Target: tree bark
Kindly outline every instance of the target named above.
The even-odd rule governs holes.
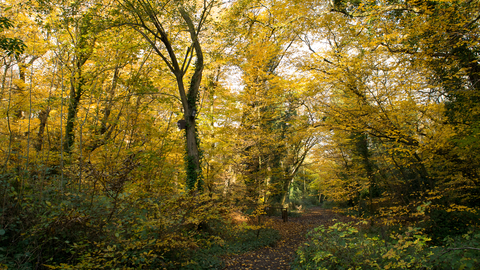
[[[37,135],[37,139],[34,145],[35,148],[37,152],[40,152],[42,149],[44,132],[45,130],[47,121],[49,116],[50,110],[49,106],[48,108],[44,109],[39,112],[38,118],[40,121],[39,129]]]
[[[187,162],[186,161],[187,175],[187,186],[189,190],[193,190],[195,187],[202,192],[203,186],[201,164],[201,152],[199,149],[199,139],[196,126],[197,104],[200,85],[202,79],[204,64],[203,54],[201,46],[198,39],[198,33],[190,17],[183,7],[179,7],[178,9],[188,28],[195,52],[196,57],[194,73],[191,78],[187,95],[187,102],[182,101],[184,108],[184,119],[187,123],[186,134]],[[183,87],[183,76],[187,70],[181,70],[182,74],[182,89]]]
[[[68,105],[67,120],[65,132],[64,151],[68,154],[70,154],[75,140],[75,121],[77,113],[78,108],[82,94],[82,90],[84,82],[81,76],[81,73],[79,69],[78,74],[78,83],[72,79],[71,85],[70,96],[69,104]]]

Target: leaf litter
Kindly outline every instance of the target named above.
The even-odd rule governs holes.
[[[300,245],[305,242],[305,234],[310,230],[321,225],[330,226],[337,222],[342,221],[347,222],[352,220],[352,218],[344,216],[332,210],[319,207],[314,207],[309,209],[299,217],[289,217],[288,222],[283,222],[280,217],[265,217],[265,223],[270,227],[279,231],[281,235],[281,239],[272,246],[268,246],[257,250],[237,255],[228,256],[224,258],[225,266],[224,270],[253,269],[265,270],[272,269],[291,269],[290,265],[294,258],[295,252]]]

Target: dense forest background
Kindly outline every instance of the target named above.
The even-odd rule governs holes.
[[[383,225],[420,223],[437,244],[447,235],[466,233],[470,225],[477,225],[480,200],[480,4],[479,0],[287,0],[190,1],[186,0],[72,0],[5,0],[0,3],[0,100],[0,265],[11,269],[52,268],[91,269],[120,266],[134,269],[189,266],[188,252],[229,238],[215,233],[228,224],[229,212],[254,205],[303,206],[322,204],[344,208],[349,213]]]

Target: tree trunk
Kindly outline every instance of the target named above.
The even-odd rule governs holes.
[[[81,72],[79,70],[78,75],[78,83],[72,80],[71,86],[70,97],[67,115],[67,120],[65,134],[64,151],[69,154],[71,153],[72,147],[74,143],[75,137],[74,131],[75,127],[75,121],[77,113],[78,107],[80,103],[84,81],[81,76]]]
[[[34,145],[35,148],[37,152],[40,152],[42,150],[43,140],[44,133],[47,121],[49,116],[50,110],[50,108],[47,108],[39,112],[38,118],[40,121],[39,129],[37,135],[37,139]]]
[[[197,134],[196,133],[196,122],[194,116],[188,113],[184,114],[184,118],[187,123],[185,131],[186,133],[186,156],[185,163],[186,161],[187,185],[187,189],[190,190],[199,189],[197,190],[202,190],[202,182],[200,178],[201,176],[200,157]]]
[[[360,155],[367,177],[369,181],[369,208],[370,216],[374,214],[373,200],[374,192],[375,187],[376,189],[376,184],[373,171],[373,165],[370,160],[371,153],[370,152],[367,138],[368,139],[366,134],[357,133],[355,136],[357,140],[357,150]]]
[[[186,152],[185,162],[187,178],[186,184],[188,190],[192,190],[196,189],[202,191],[203,189],[203,182],[201,178],[202,174],[200,158],[201,160],[201,153],[199,149],[199,145],[200,141],[198,137],[196,123],[197,108],[196,107],[199,89],[202,76],[203,64],[199,63],[197,58],[197,60],[195,72],[190,81],[189,89],[185,98],[182,99],[182,103],[184,110],[184,119],[186,122],[185,136]],[[177,76],[177,83],[181,97],[185,92],[183,77],[184,73]]]
[[[202,175],[200,162],[202,154],[199,148],[199,140],[196,128],[195,118],[197,113],[197,108],[198,96],[204,65],[203,53],[198,37],[203,25],[213,6],[213,2],[209,3],[205,0],[203,10],[199,19],[197,13],[189,14],[183,5],[183,1],[173,1],[174,6],[169,8],[175,8],[183,20],[181,25],[186,27],[186,29],[190,35],[191,45],[186,48],[186,53],[183,58],[183,63],[177,60],[175,38],[176,34],[169,33],[165,30],[170,27],[163,27],[164,18],[158,14],[158,10],[154,8],[148,1],[139,1],[123,0],[127,9],[130,9],[130,14],[134,17],[135,23],[127,23],[140,33],[151,46],[175,76],[181,102],[183,107],[184,119],[186,121],[185,138],[186,149],[185,162],[187,178],[186,183],[187,189],[191,191],[196,188],[201,191],[202,189]],[[190,66],[191,62],[195,55],[195,59],[194,71],[190,80],[188,91],[186,93],[184,78]],[[191,16],[199,20],[196,26]],[[165,5],[159,8],[163,10],[167,8],[165,3]]]

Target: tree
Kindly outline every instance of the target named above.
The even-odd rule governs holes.
[[[204,58],[200,38],[212,9],[216,1],[205,1],[201,3],[189,3],[180,1],[154,2],[145,0],[135,1],[119,1],[118,12],[127,16],[121,19],[117,19],[116,25],[126,25],[139,32],[144,39],[151,45],[155,52],[163,61],[175,79],[178,90],[178,95],[181,101],[183,112],[183,118],[186,123],[185,136],[186,151],[185,162],[187,174],[187,190],[195,189],[202,190],[201,171],[201,151],[199,147],[199,140],[196,123],[198,109],[198,98],[204,65]],[[189,72],[193,65],[193,73]]]
[[[432,71],[430,82],[436,90],[435,95],[444,95],[445,115],[449,126],[455,130],[455,134],[450,133],[445,143],[437,145],[432,153],[438,161],[442,160],[445,173],[449,179],[460,171],[466,182],[473,181],[477,191],[471,191],[477,194],[480,186],[478,167],[479,163],[476,134],[478,133],[478,118],[480,75],[480,68],[478,51],[480,42],[478,35],[480,12],[480,1],[453,1],[387,1],[383,2],[369,1],[359,1],[346,4],[347,1],[336,1],[333,10],[349,16],[354,19],[360,19],[368,26],[370,38],[374,46],[386,48],[390,54],[395,57]],[[476,204],[478,196],[472,196],[471,201],[472,205]]]
[[[390,191],[386,197],[402,200],[391,186],[406,191],[402,194],[413,197],[415,192],[424,192],[433,186],[434,182],[425,167],[423,153],[425,140],[424,132],[426,127],[432,127],[429,123],[439,108],[438,104],[420,91],[431,87],[427,79],[430,74],[429,70],[402,60],[394,59],[387,48],[371,45],[375,39],[371,37],[369,22],[359,18],[353,18],[341,12],[328,12],[330,7],[322,7],[323,15],[309,20],[313,26],[311,30],[307,30],[302,38],[310,52],[303,65],[309,81],[311,93],[308,104],[316,123],[314,125],[324,133],[325,155],[337,161],[335,166],[325,162],[326,170],[335,172],[336,177],[328,181],[338,194],[349,200],[350,206],[360,206],[362,198],[369,198],[370,214],[374,213],[374,205],[378,203],[380,191]],[[398,182],[388,175],[403,170],[408,172]],[[380,162],[384,159],[389,159],[387,164]],[[325,45],[319,48],[320,41]]]
[[[43,26],[48,34],[56,37],[56,42],[64,46],[64,52],[56,54],[64,58],[60,60],[66,65],[63,66],[69,70],[69,85],[67,116],[63,144],[63,149],[66,153],[71,154],[75,140],[75,131],[78,112],[80,108],[82,98],[87,91],[92,80],[89,76],[87,61],[88,62],[94,51],[96,39],[102,30],[101,23],[97,21],[99,11],[103,3],[97,1],[92,3],[84,1],[66,2],[62,0],[58,1],[46,2],[40,1],[33,6],[38,10],[39,18],[44,19]],[[68,44],[73,44],[73,49],[69,48]]]
[[[352,201],[358,205],[358,198],[370,195],[370,211],[374,210],[372,204],[386,208],[387,202],[397,204],[400,215],[413,211],[422,200],[434,200],[442,204],[453,199],[471,204],[478,198],[475,186],[478,178],[476,147],[471,144],[477,141],[473,136],[476,132],[478,80],[478,35],[474,34],[478,28],[478,1],[330,1],[329,5],[318,4],[315,14],[306,19],[311,27],[303,32],[301,37],[310,53],[302,64],[308,77],[312,94],[309,104],[318,128],[323,130],[327,137],[324,154],[336,160],[335,166],[325,162],[325,169],[334,172],[337,177],[327,181],[340,197],[349,188]],[[384,192],[381,197],[375,198],[375,190]],[[443,190],[449,190],[449,195],[439,196]]]
[[[225,14],[220,32],[224,33],[223,40],[227,40],[227,64],[241,72],[241,88],[232,90],[232,94],[236,95],[241,112],[234,117],[239,126],[235,127],[238,138],[236,151],[239,152],[240,173],[245,185],[247,196],[255,202],[263,200],[271,204],[286,203],[289,187],[310,149],[317,142],[307,127],[309,119],[304,113],[302,102],[303,88],[296,77],[283,73],[283,69],[295,69],[289,65],[295,48],[294,44],[299,41],[296,34],[300,27],[297,22],[302,16],[297,3],[285,1],[236,1]]]

